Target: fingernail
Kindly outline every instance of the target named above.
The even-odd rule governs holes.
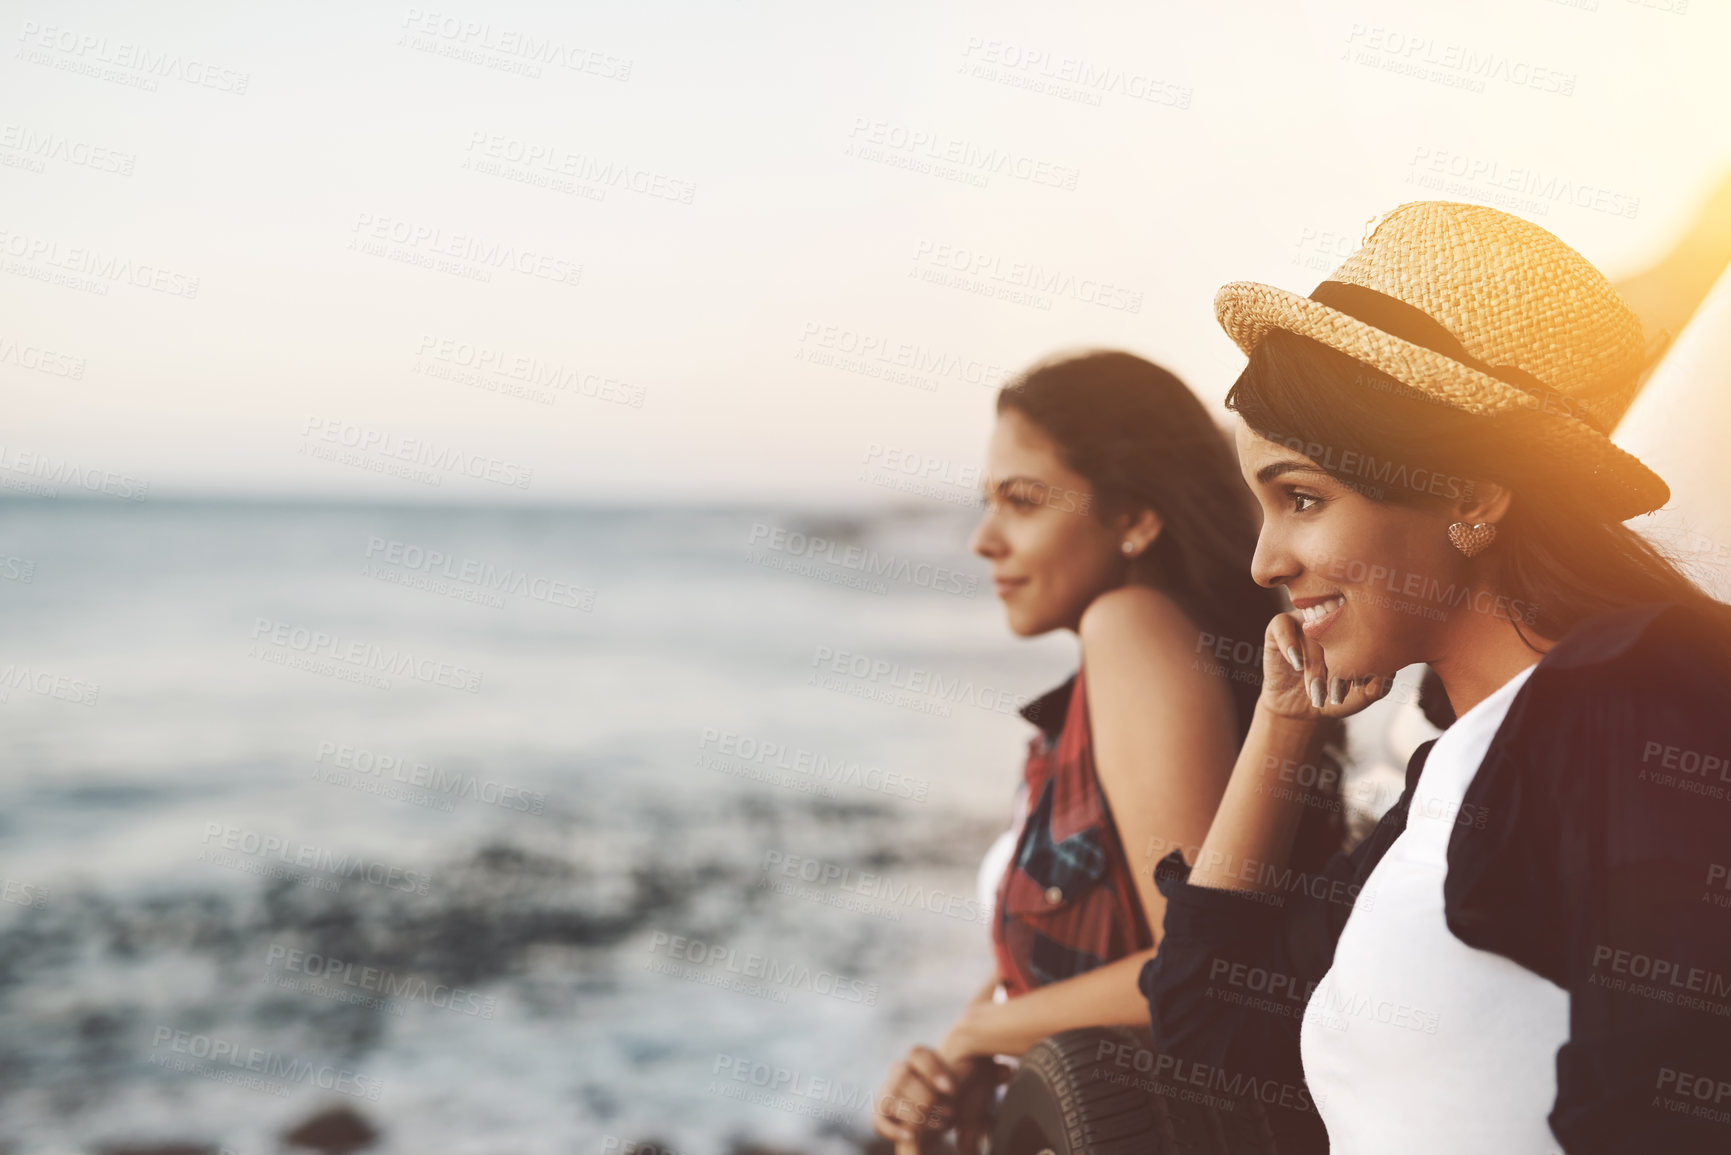
[[[1333,705],[1343,704],[1347,695],[1348,687],[1347,679],[1337,678],[1332,680],[1330,698]]]
[[[1288,645],[1284,650],[1285,656],[1295,672],[1302,672],[1303,667],[1301,654],[1296,647]]]
[[[1309,695],[1314,708],[1321,709],[1325,703],[1325,693],[1321,679],[1315,679],[1309,682]]]

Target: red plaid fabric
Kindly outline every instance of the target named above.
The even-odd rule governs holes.
[[[1022,715],[1043,731],[1031,739],[1024,773],[1027,805],[1014,854],[999,884],[992,925],[1000,976],[1010,997],[1084,972],[1153,945],[1124,851],[1095,770],[1083,674],[1079,668],[1076,676],[1023,708]]]

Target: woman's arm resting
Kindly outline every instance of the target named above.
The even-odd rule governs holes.
[[[937,1050],[950,1063],[972,1055],[1022,1055],[1037,1041],[1060,1031],[1084,1027],[1145,1023],[1147,1006],[1136,984],[1142,965],[1155,953],[1150,950],[1139,952],[1077,976],[1043,986],[1002,1003],[975,1001],[964,1011]]]

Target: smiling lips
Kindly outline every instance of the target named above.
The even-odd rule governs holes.
[[[1010,593],[1024,585],[1028,579],[1024,578],[993,578],[994,584],[1000,598],[1007,597]]]
[[[1309,637],[1317,637],[1331,624],[1337,613],[1344,605],[1344,596],[1336,595],[1308,605],[1295,607],[1300,616],[1302,632]]]

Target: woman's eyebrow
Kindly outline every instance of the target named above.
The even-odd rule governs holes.
[[[1294,472],[1315,474],[1325,477],[1331,476],[1326,471],[1315,465],[1305,461],[1289,459],[1271,463],[1258,470],[1256,474],[1256,481],[1265,484],[1279,476]]]
[[[1039,479],[1022,475],[1014,475],[1009,477],[1000,479],[987,479],[987,486],[989,491],[1002,492],[1005,488],[1019,483],[1026,485],[1043,485],[1047,484]]]

